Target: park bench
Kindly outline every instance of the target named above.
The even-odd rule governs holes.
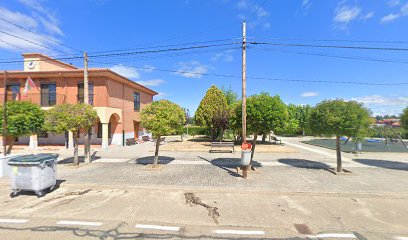
[[[126,144],[127,146],[134,145],[136,144],[136,140],[133,138],[128,138],[130,139],[126,139]]]
[[[271,136],[270,139],[271,142],[272,140],[274,144],[278,144],[278,141],[281,146],[282,144],[281,139],[279,139],[275,136]]]
[[[232,147],[232,151],[230,152],[234,153],[234,151],[235,153],[234,142],[211,142],[211,148],[210,152],[213,152],[213,147]]]

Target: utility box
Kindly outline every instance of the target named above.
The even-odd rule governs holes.
[[[11,168],[11,184],[12,192],[9,197],[13,197],[17,196],[18,192],[22,190],[34,191],[39,198],[45,195],[45,191],[54,189],[56,185],[56,162],[58,155],[56,154],[39,154],[35,155],[31,154],[30,155],[26,155],[10,158],[8,164]]]

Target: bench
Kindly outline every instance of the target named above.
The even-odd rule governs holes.
[[[281,139],[279,139],[275,136],[271,136],[270,139],[271,142],[272,140],[274,144],[278,144],[278,141],[281,146],[282,144]]]
[[[235,152],[234,143],[235,142],[211,142],[211,148],[210,153],[213,152],[213,147],[232,147],[232,151],[230,152],[234,153]]]
[[[136,144],[136,140],[133,138],[128,138],[130,139],[126,139],[126,146],[135,145]]]

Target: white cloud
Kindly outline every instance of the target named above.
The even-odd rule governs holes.
[[[119,65],[115,65],[111,67],[110,70],[115,72],[127,78],[134,79],[139,79],[140,77],[140,75],[136,68],[127,66]]]
[[[235,6],[241,11],[238,15],[238,17],[242,20],[249,20],[248,24],[248,28],[257,28],[255,27],[260,26],[265,29],[270,28],[270,24],[265,24],[268,23],[267,18],[270,14],[264,7],[260,5],[256,2],[251,0],[241,0],[237,2]],[[250,15],[250,19],[246,19],[249,17]]]
[[[358,17],[359,16],[361,12],[361,8],[356,6],[352,7],[346,6],[342,6],[335,9],[335,15],[333,19],[336,22],[344,24],[347,24]]]
[[[233,50],[228,50],[226,51],[222,51],[224,52],[217,53],[209,59],[212,61],[215,62],[221,61],[226,62],[232,62],[234,59],[233,54],[232,56]]]
[[[389,7],[395,7],[399,5],[400,3],[400,1],[398,0],[389,0],[388,3],[387,3]]]
[[[40,1],[36,0],[19,0],[22,4],[29,8],[34,10],[40,21],[46,30],[51,33],[56,34],[63,36],[64,34],[60,28],[59,25],[59,20],[56,16],[55,12],[41,5]]]
[[[360,17],[360,19],[365,20],[367,20],[373,17],[374,16],[374,12],[372,11],[370,12],[369,12],[366,14]]]
[[[153,80],[139,81],[135,81],[138,83],[144,86],[158,86],[164,83],[165,81],[161,79],[151,79]]]
[[[381,17],[380,23],[388,23],[393,21],[401,17],[408,16],[408,1],[406,4],[401,7],[398,13],[391,13],[387,15],[382,18]]]
[[[361,21],[365,21],[373,17],[375,12],[371,11],[364,13],[361,7],[356,5],[354,6],[350,6],[344,5],[345,1],[341,1],[334,11],[334,15],[333,20],[335,29],[346,31],[348,31],[348,26],[351,22],[360,20]]]
[[[311,0],[304,0],[302,1],[302,5],[301,7],[303,11],[304,15],[307,15],[308,12],[312,5],[312,4]]]
[[[317,92],[305,92],[301,94],[301,97],[315,97],[319,95],[319,93]]]
[[[16,51],[20,52],[23,48],[29,51],[39,51],[48,54],[55,53],[55,52],[39,45],[45,46],[49,48],[60,49],[61,45],[55,44],[60,40],[47,33],[53,32],[62,37],[63,33],[56,23],[58,20],[55,16],[45,12],[44,8],[37,2],[30,9],[31,14],[26,14],[21,12],[8,9],[4,7],[0,7],[0,14],[6,21],[0,20],[0,30],[8,33],[9,34],[0,33],[0,49],[6,49],[12,51]],[[27,31],[17,26],[16,25],[23,26],[31,31]],[[21,39],[27,39],[32,42],[37,43],[35,44]],[[17,38],[10,35],[18,36],[20,38]],[[45,36],[45,38],[39,35],[38,34]],[[28,4],[28,0],[24,4]],[[42,10],[40,12],[36,9]]]
[[[179,68],[175,74],[178,75],[188,78],[201,78],[204,73],[207,73],[208,69],[209,68],[205,65],[204,65],[197,61],[191,61],[187,62],[181,62],[177,65],[179,65]]]
[[[359,97],[351,99],[368,105],[372,105],[391,106],[396,106],[400,105],[404,106],[408,105],[408,96],[393,96],[389,97],[378,95],[371,95],[367,96]]]
[[[383,23],[391,22],[392,21],[398,18],[399,18],[399,14],[389,14],[387,15],[382,18],[381,18],[380,22]]]
[[[367,95],[369,96],[365,96],[353,98],[351,99],[362,103],[371,110],[373,114],[372,113],[373,116],[380,115],[397,115],[401,114],[402,110],[408,105],[408,96],[392,96],[372,95]]]

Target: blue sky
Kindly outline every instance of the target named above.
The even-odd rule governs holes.
[[[135,1],[92,0],[77,2],[66,0],[1,0],[0,5],[0,17],[47,37],[41,37],[0,20],[0,30],[48,47],[57,51],[47,49],[0,32],[0,59],[19,58],[25,50],[43,53],[59,57],[63,55],[59,51],[76,55],[80,53],[54,42],[94,54],[115,49],[134,49],[129,51],[138,51],[158,46],[180,47],[182,43],[205,42],[192,45],[201,45],[238,42],[241,35],[241,21],[246,18],[248,40],[261,42],[388,47],[408,48],[408,0],[386,0],[380,1],[358,0],[330,1],[304,0],[208,0],[204,1],[192,0],[169,1],[165,0]],[[91,59],[90,67],[108,67],[159,92],[157,99],[164,98],[171,100],[194,112],[205,92],[212,85],[230,87],[237,92],[241,91],[241,79],[202,75],[207,74],[241,75],[241,50],[237,44],[200,50],[190,50],[182,52],[124,56],[104,59]],[[385,51],[273,46],[248,46],[247,57],[247,76],[286,79],[396,83],[408,82],[408,51]],[[343,98],[361,101],[371,108],[374,114],[399,114],[404,106],[408,106],[408,85],[394,86],[379,86],[323,83],[305,83],[252,79],[248,78],[248,95],[266,91],[273,95],[279,94],[286,103],[305,104],[315,104],[324,99]],[[22,69],[22,63],[12,64],[0,64],[0,69]],[[69,60],[68,62],[81,66],[83,60]],[[174,70],[179,72],[164,72],[156,69]],[[218,42],[206,42],[214,40],[226,40]]]

